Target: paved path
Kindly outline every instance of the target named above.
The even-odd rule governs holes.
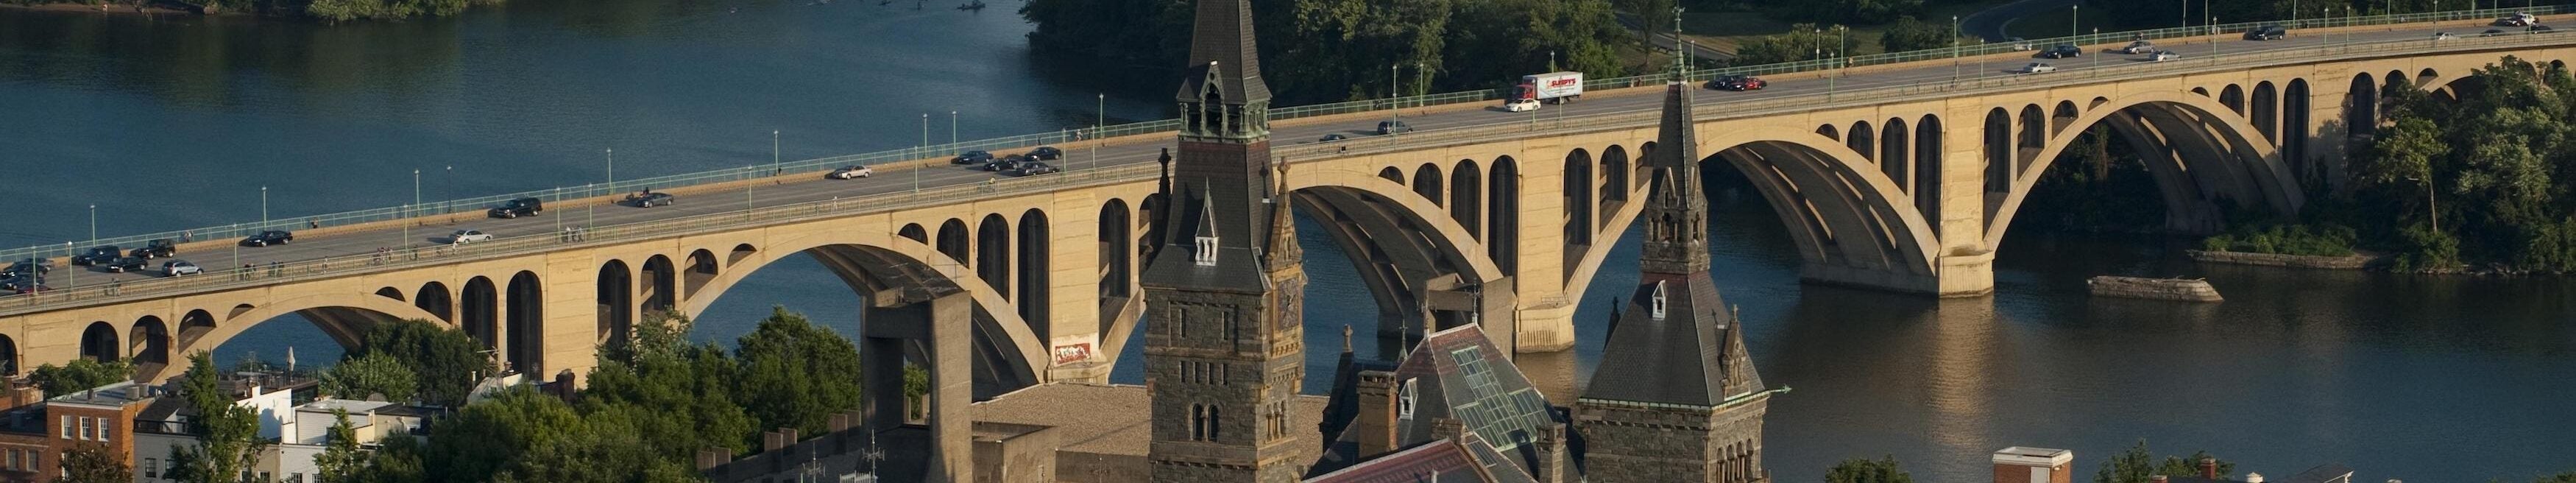
[[[970,184],[992,178],[993,174],[955,166],[938,166],[924,169],[879,171],[874,179],[826,180],[814,172],[814,181],[757,186],[747,192],[711,193],[682,197],[675,206],[644,208],[610,205],[593,208],[551,210],[537,216],[509,220],[483,219],[434,228],[414,228],[406,240],[398,229],[299,238],[291,245],[182,253],[177,257],[204,265],[210,273],[232,267],[373,253],[379,247],[415,247],[443,245],[446,230],[473,228],[501,237],[550,236],[564,227],[621,224],[736,211],[751,206],[775,206],[848,197],[903,192],[913,188],[916,174],[922,187]],[[1835,89],[1851,89],[1949,81],[1955,76],[2001,76],[2028,61],[2015,57],[1960,64],[1925,62],[1912,67],[1846,77],[1832,83]],[[2395,31],[2294,37],[2279,41],[2221,41],[2216,45],[2220,52],[2233,53],[2308,47],[2334,42],[2413,39],[2425,38],[2441,28],[2426,26]],[[1071,172],[1102,166],[1151,163],[1172,138],[1105,146],[1097,150],[1071,149],[1058,164]],[[1355,138],[1374,138],[1375,118],[1331,124],[1300,124],[1291,119],[1275,126],[1274,145],[1314,144],[1320,136],[1336,133]],[[1528,121],[1534,115],[1491,108],[1448,112],[1402,119],[1420,130],[1432,130]],[[1592,98],[1571,104],[1547,106],[1535,116],[1575,116],[1659,109],[1662,95],[1632,95]],[[1703,91],[1695,98],[1705,113],[1734,101],[1823,93],[1829,86],[1821,80],[1775,81],[1767,90],[1750,92]],[[84,267],[66,267],[56,270],[47,281],[56,288],[93,287],[114,281],[156,277],[157,273],[111,274]],[[2107,54],[2057,63],[2065,76],[2088,68],[2137,62],[2136,56]],[[2192,56],[2210,55],[2207,45],[2195,44],[2183,52]]]

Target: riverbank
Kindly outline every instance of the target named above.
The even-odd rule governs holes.
[[[59,12],[84,12],[159,15],[196,15],[201,13],[195,10],[184,10],[158,4],[129,4],[107,3],[92,4],[72,3],[38,3],[34,4],[0,3],[0,10],[17,10]]]

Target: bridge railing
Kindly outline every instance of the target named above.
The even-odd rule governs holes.
[[[1005,150],[1090,139],[1174,131],[1180,126],[1177,118],[1081,129],[1073,129],[778,163],[745,163],[743,167],[611,181],[495,195],[237,223],[0,250],[0,264],[28,258],[68,257],[88,247],[101,245],[134,246],[161,239],[192,241],[238,239],[263,230],[296,230],[478,212],[512,199],[535,198],[550,201],[612,195],[648,187],[666,188],[746,179],[751,176],[823,171],[847,165],[867,165],[939,157],[967,150]],[[2124,41],[2136,37],[2158,39],[2238,32],[2260,25],[2280,25],[2294,29],[2374,25],[2491,18],[2518,12],[2549,14],[2576,12],[2572,6],[2545,6],[2526,9],[2498,8],[2408,14],[2298,19],[2293,21],[2232,23],[2213,26],[2178,27],[2031,40],[2023,43],[2035,47],[2069,43],[2083,45]],[[1687,79],[1703,79],[1722,74],[1762,75],[1930,60],[2012,52],[2014,44],[1980,44],[1956,47],[1762,65],[1697,70],[1687,74]],[[1274,120],[1409,107],[1488,101],[1500,98],[1501,90],[1491,89],[1278,108],[1270,112]],[[1587,89],[1604,89],[1664,82],[1671,74],[1587,79]]]
[[[179,290],[214,290],[448,263],[456,260],[530,255],[573,245],[618,243],[723,229],[784,223],[831,216],[960,203],[998,194],[1050,190],[1153,179],[1161,167],[1153,164],[1129,164],[1065,173],[1000,180],[987,184],[950,185],[903,192],[833,199],[681,218],[585,228],[546,235],[514,237],[470,244],[411,248],[380,254],[350,255],[249,267],[222,267],[197,276],[156,278],[69,288],[27,295],[0,297],[0,315],[77,304],[152,297]],[[1918,98],[1930,94],[1961,93],[2079,83],[2134,73],[2180,74],[2237,69],[2281,59],[2311,60],[2464,47],[2503,47],[2565,43],[2558,34],[2440,40],[2412,40],[2335,44],[2308,48],[2228,54],[2157,63],[2138,63],[2055,74],[2006,76],[1859,88],[1847,91],[1725,103],[1725,109],[1702,109],[1699,120],[1734,118]],[[1274,148],[1274,154],[1290,162],[1446,145],[1651,126],[1661,115],[1654,110],[1641,110],[1476,126],[1433,130],[1328,143],[1312,143]]]

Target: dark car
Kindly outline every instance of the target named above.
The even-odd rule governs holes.
[[[1383,121],[1377,124],[1376,133],[1382,135],[1416,131],[1415,129],[1402,121]]]
[[[141,271],[148,266],[148,261],[141,257],[128,256],[114,259],[101,264],[101,268],[108,272],[116,273],[137,272]]]
[[[1348,139],[1348,136],[1338,133],[1331,134],[1328,134],[1318,139],[1318,142],[1328,142]]]
[[[2244,33],[2244,40],[2279,40],[2285,38],[2286,34],[2286,30],[2283,26],[2277,25],[2263,25],[2249,30]]]
[[[149,242],[146,246],[133,249],[128,256],[147,258],[160,258],[174,256],[176,252],[176,245],[173,240],[165,239],[157,239]]]
[[[2539,25],[2535,24],[2526,28],[2526,32],[2533,33],[2549,33],[2554,32],[2554,28],[2544,25]]]
[[[257,233],[246,238],[238,244],[244,246],[263,247],[273,245],[282,245],[291,243],[294,237],[291,232],[280,230],[269,230]]]
[[[489,217],[500,218],[516,218],[522,216],[533,216],[543,211],[542,201],[536,197],[513,199],[505,202],[500,206],[492,208],[489,212]]]
[[[2507,32],[2499,29],[2487,29],[2478,36],[2483,37],[2490,37],[2503,35]]]
[[[126,255],[118,246],[106,246],[94,247],[82,253],[71,258],[70,263],[76,266],[89,266],[107,262]]]
[[[1711,89],[1739,91],[1760,90],[1768,86],[1766,81],[1757,77],[1740,75],[1721,75],[1707,82],[1707,88]]]
[[[981,150],[974,150],[970,151],[966,151],[952,158],[951,164],[978,164],[989,163],[995,158],[990,152]]]
[[[0,268],[0,278],[13,278],[32,275],[40,276],[48,272],[52,269],[49,259],[35,259],[31,258],[14,262],[4,268]]]
[[[52,289],[44,285],[41,277],[19,277],[0,280],[0,289],[18,294],[24,294],[44,291]]]
[[[1021,164],[1034,161],[1023,155],[1012,155],[996,161],[990,162],[976,168],[983,171],[1002,172],[1006,172],[1018,169]]]
[[[1062,171],[1058,167],[1041,162],[1031,161],[1022,164],[1013,172],[1020,176],[1027,176],[1043,174],[1058,173]]]
[[[1061,158],[1064,152],[1061,149],[1049,146],[1042,146],[1033,149],[1024,156],[1038,160],[1046,161],[1057,160]]]
[[[659,206],[669,206],[675,204],[676,196],[668,193],[647,192],[643,193],[631,194],[624,200],[626,204],[637,207],[644,208]]]
[[[2053,59],[2068,58],[2081,57],[2081,48],[2075,45],[2069,44],[2059,44],[2039,53],[2036,57]]]

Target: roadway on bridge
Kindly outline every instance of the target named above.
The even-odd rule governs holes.
[[[915,170],[884,170],[867,180],[825,180],[816,172],[813,181],[756,186],[746,191],[698,194],[681,198],[675,206],[644,208],[617,205],[551,210],[532,218],[476,220],[435,227],[414,227],[406,240],[399,228],[299,238],[291,245],[182,253],[177,256],[208,268],[210,277],[225,269],[340,256],[362,256],[383,248],[444,246],[448,230],[472,228],[503,238],[553,235],[565,227],[613,225],[737,211],[750,206],[774,206],[907,191],[915,187]],[[1829,89],[1840,90],[1902,85],[1984,76],[2006,76],[2030,59],[2007,58],[1965,63],[1923,62],[1918,66],[1853,75],[1832,81],[1809,79],[1774,81],[1767,90],[1751,92],[1700,91],[1695,100],[1703,113],[1723,109],[1732,101],[1826,93]],[[1654,95],[1599,96],[1564,105],[1548,106],[1535,113],[1508,113],[1493,107],[1400,118],[1417,129],[1430,130],[1530,121],[1534,116],[1574,116],[1659,109],[1662,96]],[[2427,39],[2437,30],[2471,35],[2485,28],[2476,21],[2453,21],[2438,27],[2402,28],[2398,31],[2299,35],[2280,41],[2219,41],[2214,49],[2223,54],[2317,46],[2333,43]],[[1173,145],[1170,138],[1090,149],[1069,149],[1057,164],[1071,172],[1099,167],[1153,162],[1161,148]],[[1274,124],[1273,145],[1313,144],[1323,135],[1337,133],[1352,137],[1344,143],[1372,140],[1378,118],[1326,124],[1313,124],[1287,120]],[[158,277],[157,271],[113,275],[83,266],[57,269],[47,280],[57,289],[93,287],[113,281]],[[977,183],[995,175],[959,166],[939,166],[918,170],[918,185],[923,188]],[[2043,75],[2070,76],[2089,68],[2143,62],[2143,57],[2089,52],[2084,58],[2051,60],[2062,71]],[[2212,55],[2210,44],[2196,43],[2171,47],[2186,56]]]

